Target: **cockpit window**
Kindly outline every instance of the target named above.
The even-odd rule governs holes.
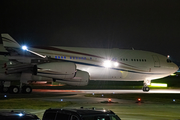
[[[173,62],[169,59],[167,59],[167,63],[170,63]]]

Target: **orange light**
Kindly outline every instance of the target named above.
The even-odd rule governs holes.
[[[111,99],[108,99],[108,102],[111,102]]]
[[[138,97],[138,101],[141,101],[140,97],[139,99]]]

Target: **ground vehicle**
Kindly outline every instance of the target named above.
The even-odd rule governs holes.
[[[40,120],[36,115],[23,112],[19,112],[15,111],[11,110],[13,111],[0,111],[0,120]]]
[[[50,109],[52,108],[48,109],[44,112],[43,119],[41,120],[61,120],[59,119],[66,120],[120,120],[120,118],[113,112],[109,110],[105,110],[105,109],[98,110],[94,108],[90,109],[86,109],[82,108],[78,109]]]

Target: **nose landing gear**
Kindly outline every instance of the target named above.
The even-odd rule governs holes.
[[[144,80],[144,84],[143,89],[142,87],[143,92],[147,92],[151,89],[147,86],[151,84],[151,80]]]

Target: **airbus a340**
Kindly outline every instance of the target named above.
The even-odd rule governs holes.
[[[149,91],[149,86],[152,80],[165,77],[170,75],[178,70],[178,66],[165,56],[152,52],[145,51],[139,50],[128,50],[115,48],[111,49],[93,48],[67,47],[52,46],[48,47],[27,47],[25,46],[21,47],[12,37],[7,34],[1,34],[2,36],[3,45],[0,46],[1,54],[1,60],[2,66],[0,75],[1,87],[2,91],[8,90],[12,93],[19,93],[20,90],[25,93],[31,93],[32,89],[28,84],[27,86],[28,81],[34,81],[50,79],[58,82],[76,86],[83,86],[87,85],[89,80],[96,80],[119,81],[144,81],[143,91]],[[11,80],[20,80],[20,86],[13,86],[9,84]]]

